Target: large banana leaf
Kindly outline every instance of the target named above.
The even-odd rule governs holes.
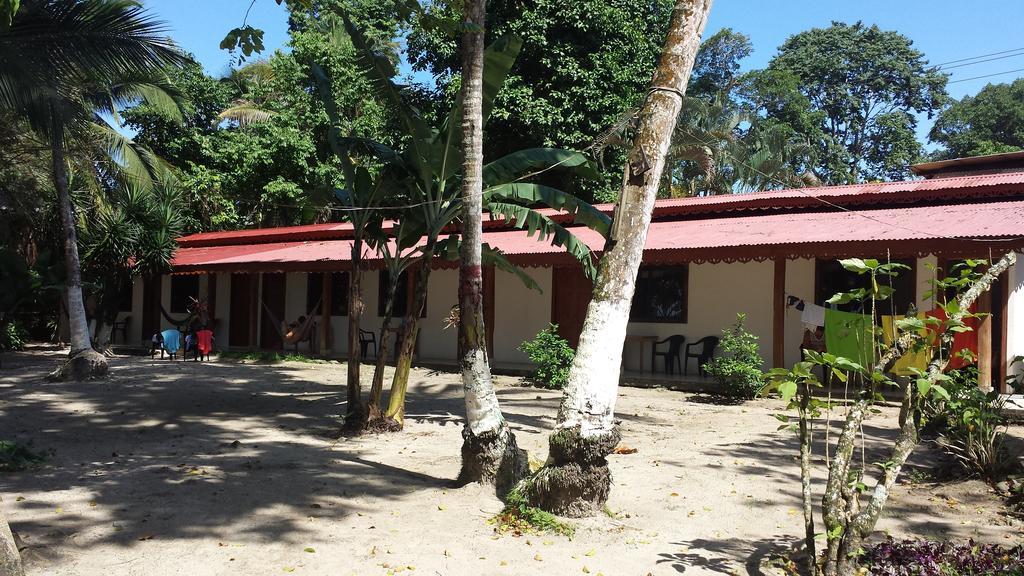
[[[573,234],[567,229],[540,212],[515,204],[499,202],[489,202],[486,207],[491,213],[501,216],[518,228],[527,230],[527,235],[531,237],[537,234],[537,241],[546,241],[550,238],[551,245],[562,247],[580,262],[584,269],[585,274],[592,280],[596,277],[596,270],[595,259],[588,245]]]
[[[485,165],[483,169],[483,178],[485,187],[526,179],[552,169],[569,170],[582,177],[597,180],[600,176],[595,163],[579,152],[571,150],[552,148],[530,148],[511,153]]]
[[[499,38],[486,49],[484,55],[482,98],[482,117],[485,125],[493,108],[494,102],[521,50],[523,42],[518,36],[506,35]],[[461,98],[459,98],[449,113],[440,133],[442,135],[435,144],[435,157],[444,158],[438,173],[441,181],[446,181],[457,173],[461,167]]]
[[[606,237],[610,234],[611,218],[600,210],[568,193],[551,187],[532,183],[513,182],[490,187],[484,190],[484,200],[485,208],[496,214],[495,208],[501,200],[509,200],[532,203],[540,202],[554,209],[564,211],[572,215],[574,223],[582,224]],[[534,213],[534,210],[520,206],[521,209]],[[523,218],[516,218],[517,222],[522,222]]]
[[[514,274],[528,288],[540,292],[544,292],[537,282],[521,268],[510,262],[503,252],[484,243],[482,247],[482,263],[487,266],[493,266],[497,269]],[[460,236],[452,235],[437,242],[435,254],[450,261],[458,261],[461,241]]]

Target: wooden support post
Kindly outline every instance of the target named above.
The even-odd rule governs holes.
[[[252,273],[250,276],[250,306],[249,345],[250,350],[257,350],[259,346],[258,341],[259,330],[261,321],[260,292],[260,286],[262,278],[261,273]]]
[[[772,310],[773,310],[772,331],[772,365],[776,368],[784,367],[785,359],[785,305],[786,257],[776,257],[774,261],[774,279]]]
[[[326,357],[330,354],[331,348],[330,338],[331,330],[331,314],[332,294],[333,274],[329,272],[323,272],[322,277],[321,315],[319,335],[320,341],[320,355]]]
[[[978,372],[979,388],[986,392],[992,390],[993,378],[993,357],[992,338],[993,320],[991,315],[992,309],[991,291],[985,291],[977,298],[977,312],[983,315],[980,319],[978,329]]]

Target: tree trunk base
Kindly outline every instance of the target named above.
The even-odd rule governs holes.
[[[622,438],[616,426],[610,433],[589,437],[581,437],[578,428],[562,429],[550,435],[548,463],[526,484],[524,493],[530,505],[560,516],[573,517],[583,517],[597,515],[603,508],[610,492],[611,477],[606,458]]]
[[[388,417],[382,414],[376,416],[370,417],[365,424],[362,431],[376,434],[400,432],[403,428],[403,424],[396,420]]]
[[[493,484],[499,497],[504,496],[522,479],[529,475],[529,464],[526,450],[518,448],[515,436],[505,423],[497,432],[474,435],[468,426],[463,428],[462,465],[457,481],[460,486],[475,482]]]
[[[68,380],[81,381],[100,379],[106,375],[108,368],[107,358],[103,355],[91,349],[86,349],[71,357],[54,371],[47,376],[47,380],[54,381],[64,381]]]

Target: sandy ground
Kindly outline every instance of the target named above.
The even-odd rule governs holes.
[[[609,506],[614,515],[577,521],[574,539],[551,535],[497,536],[487,520],[502,507],[491,491],[475,486],[455,490],[450,485],[458,470],[462,406],[458,375],[417,370],[413,374],[406,430],[398,434],[339,440],[331,439],[343,406],[344,366],[338,363],[253,365],[217,362],[198,364],[123,357],[112,360],[111,377],[103,383],[45,383],[39,376],[56,363],[56,351],[5,355],[0,373],[0,438],[16,438],[55,453],[39,470],[0,475],[0,488],[13,528],[23,540],[29,575],[234,575],[293,574],[321,575],[448,574],[750,574],[764,555],[786,546],[802,533],[795,437],[776,430],[779,402],[766,400],[735,406],[712,405],[691,394],[655,389],[621,389],[619,405],[624,444],[639,452],[611,457],[614,485]],[[1018,542],[1024,532],[999,514],[1000,502],[980,481],[936,485],[900,485],[880,529],[898,535],[970,537],[1003,542]],[[560,394],[520,386],[515,378],[499,378],[500,401],[523,447],[542,460]],[[886,410],[865,425],[869,460],[878,453],[893,424],[894,411]],[[913,461],[918,467],[936,455],[921,449]]]

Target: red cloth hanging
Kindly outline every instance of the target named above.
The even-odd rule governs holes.
[[[975,364],[979,351],[978,339],[978,331],[980,322],[978,317],[968,317],[963,319],[963,324],[972,329],[968,331],[955,333],[950,353],[951,357],[946,370],[958,369]],[[943,322],[943,329],[948,318],[941,306],[927,312],[928,316],[936,318]],[[975,361],[970,361],[957,354],[965,348],[971,351],[975,357]],[[976,313],[976,306],[972,305],[968,312]],[[934,332],[934,328],[928,328]]]
[[[206,329],[200,330],[196,333],[197,343],[197,347],[200,353],[204,355],[208,354],[212,351],[213,343],[213,332],[209,330]]]

